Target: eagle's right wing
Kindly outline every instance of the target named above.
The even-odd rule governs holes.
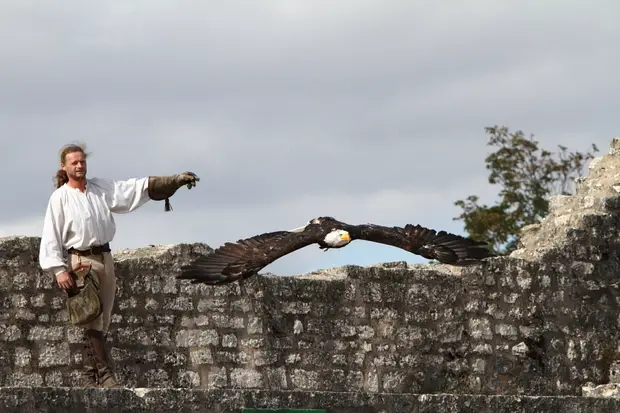
[[[181,274],[175,278],[180,279],[191,279],[192,283],[221,284],[229,283],[250,277],[269,264],[283,256],[314,243],[316,237],[310,232],[297,233],[285,231],[277,231],[275,232],[265,233],[248,238],[226,243],[207,256],[202,256],[190,264],[181,267]]]

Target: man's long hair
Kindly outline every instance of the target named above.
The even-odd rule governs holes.
[[[86,144],[81,144],[76,143],[64,145],[61,149],[60,154],[60,160],[61,164],[65,164],[67,154],[75,152],[82,152],[86,158],[87,157],[86,148]],[[54,180],[57,189],[63,185],[68,182],[69,179],[67,174],[61,167],[56,173]]]

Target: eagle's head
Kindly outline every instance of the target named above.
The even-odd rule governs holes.
[[[335,248],[339,248],[345,246],[351,242],[351,238],[350,234],[346,231],[341,229],[335,229],[330,232],[325,236],[324,241],[329,247]]]

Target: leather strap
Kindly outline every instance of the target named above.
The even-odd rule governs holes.
[[[80,256],[99,255],[105,252],[111,252],[111,249],[109,243],[99,246],[93,246],[86,250],[78,250],[74,248],[72,248],[68,249],[68,253],[71,254],[79,255]]]

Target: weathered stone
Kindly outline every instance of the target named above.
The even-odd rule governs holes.
[[[46,306],[46,298],[45,294],[41,293],[34,296],[30,298],[30,302],[33,307],[37,308]]]
[[[176,345],[179,347],[189,347],[202,346],[213,345],[218,344],[219,340],[218,333],[214,330],[182,330],[177,333],[176,338]]]
[[[231,387],[236,388],[262,388],[264,385],[262,374],[259,372],[251,370],[239,369],[233,369],[230,374]]]
[[[31,350],[28,348],[21,347],[17,347],[16,349],[15,347],[15,366],[20,367],[25,367],[30,365],[31,357]]]
[[[594,383],[588,382],[582,387],[582,392],[583,396],[588,397],[600,397],[620,399],[620,386],[616,383],[612,383],[601,385],[595,386]]]
[[[244,323],[244,319],[241,317],[230,317],[219,314],[214,314],[209,318],[214,326],[221,328],[241,329],[245,328]]]
[[[294,369],[291,374],[291,378],[292,382],[294,388],[298,389],[309,390],[316,390],[320,387],[319,378],[319,373],[314,371],[309,371],[298,369]]]
[[[150,310],[156,310],[160,308],[160,306],[159,302],[152,298],[148,298],[146,301],[145,305],[145,309]]]
[[[39,353],[39,367],[44,367],[65,366],[70,364],[70,351],[68,343],[60,343],[62,344],[47,345],[43,346]]]
[[[293,327],[293,333],[296,335],[301,334],[303,331],[303,323],[299,320],[295,320]]]
[[[36,319],[36,317],[35,313],[28,309],[18,309],[15,314],[15,318],[18,320],[25,320],[32,321]]]
[[[200,376],[197,372],[193,371],[180,371],[178,374],[178,381],[175,387],[180,388],[196,388],[201,386],[201,381]]]
[[[614,361],[616,362],[612,362],[609,368],[609,379],[610,383],[620,383],[620,361]]]
[[[0,324],[0,340],[8,342],[12,342],[16,341],[20,339],[22,335],[20,328],[16,325],[12,325]]]
[[[191,298],[187,297],[177,297],[173,299],[167,299],[164,304],[163,308],[164,310],[181,311],[191,311],[194,307]]]
[[[278,368],[268,368],[264,370],[266,379],[265,386],[266,388],[275,389],[286,389],[289,387],[287,383],[286,370],[283,366]]]
[[[232,347],[236,347],[237,345],[237,337],[233,334],[225,334],[222,338],[222,346],[225,347],[231,348]]]
[[[235,364],[233,365],[242,364],[248,364],[250,360],[250,356],[246,352],[242,351],[237,352],[231,351],[219,351],[214,354],[215,361],[219,364]]]
[[[504,324],[500,324],[496,326],[496,333],[502,336],[513,340],[516,339],[517,335],[517,330],[515,326]]]
[[[260,318],[254,317],[250,317],[248,322],[248,326],[247,328],[248,334],[262,334],[263,332],[262,320]]]
[[[492,339],[493,335],[490,322],[488,319],[470,319],[469,322],[470,336],[475,339],[481,339],[488,340]]]
[[[271,351],[260,351],[260,350],[254,353],[254,365],[258,367],[268,365],[272,365],[276,363],[278,359],[278,353]]]
[[[263,338],[252,338],[250,339],[245,339],[241,340],[241,347],[245,347],[257,349],[265,346],[265,339]]]
[[[211,364],[213,363],[213,358],[210,349],[206,348],[201,348],[190,351],[190,358],[192,365]]]
[[[30,330],[27,339],[31,341],[54,341],[63,340],[65,333],[65,329],[61,326],[49,327],[37,326],[33,326]]]
[[[521,342],[516,345],[512,347],[512,354],[516,356],[522,357],[526,356],[529,350],[528,346],[523,342]]]
[[[41,373],[26,373],[16,372],[11,375],[10,380],[8,384],[12,386],[19,387],[38,387],[42,386],[44,382]],[[2,411],[4,412],[6,411],[3,407]],[[4,405],[7,407],[11,407],[10,405],[8,406]]]
[[[222,367],[223,368],[213,368],[209,371],[208,380],[208,387],[213,388],[222,388],[228,386],[228,381],[226,371],[226,369]]]

